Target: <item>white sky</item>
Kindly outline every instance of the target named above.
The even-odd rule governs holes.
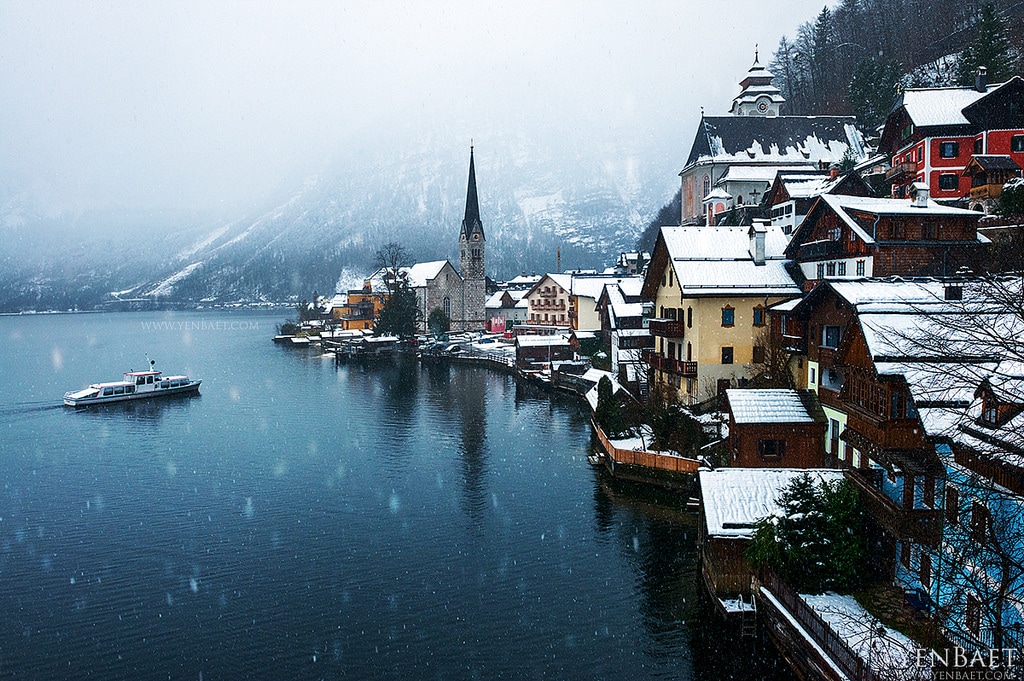
[[[462,149],[478,128],[513,126],[522,133],[572,134],[579,143],[642,128],[681,157],[688,151],[701,105],[710,113],[725,113],[759,42],[764,63],[783,34],[792,37],[801,22],[813,20],[824,0],[655,1],[651,2],[559,0],[494,2],[303,1],[67,2],[0,0],[0,200],[22,191],[54,209],[127,206],[198,208],[249,198],[276,185],[288,173],[318,168],[347,146],[449,134]]]

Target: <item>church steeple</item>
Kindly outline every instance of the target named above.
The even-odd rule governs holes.
[[[455,327],[459,330],[476,330],[485,327],[486,314],[485,310],[486,296],[485,238],[480,215],[475,171],[474,150],[471,142],[469,174],[465,212],[459,235],[460,271],[462,279],[462,313],[460,323]]]
[[[471,150],[468,185],[465,211],[465,215],[462,225],[462,235],[468,240],[472,240],[473,233],[478,233],[482,239],[483,233],[482,223],[480,219],[478,198],[475,173],[474,150],[473,144],[471,142]]]
[[[733,115],[769,115],[776,116],[780,115],[780,109],[785,100],[781,94],[781,90],[772,84],[773,74],[760,64],[758,48],[755,44],[755,60],[740,84],[742,90],[733,101],[730,111]]]

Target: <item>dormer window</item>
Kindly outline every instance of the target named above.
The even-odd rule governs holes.
[[[983,424],[993,427],[996,426],[998,419],[998,403],[993,394],[987,392],[982,397],[982,407],[981,420]]]

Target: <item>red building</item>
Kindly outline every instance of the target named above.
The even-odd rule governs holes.
[[[987,86],[982,68],[974,87],[912,88],[903,91],[885,122],[879,146],[880,151],[890,154],[892,166],[887,175],[894,197],[908,197],[912,183],[921,182],[928,184],[931,197],[940,201],[964,199],[973,210],[983,210],[989,206],[984,196],[972,195],[972,177],[963,173],[974,155],[1007,156],[1019,167],[1024,167],[1024,79],[1016,76],[1001,84]]]

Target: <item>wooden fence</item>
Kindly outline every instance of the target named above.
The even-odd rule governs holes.
[[[592,420],[592,425],[605,453],[616,465],[620,464],[640,466],[681,473],[696,473],[700,465],[699,461],[679,456],[656,452],[628,450],[618,448],[613,445],[596,422]]]
[[[762,584],[788,611],[800,625],[823,650],[848,678],[854,681],[882,681],[879,677],[851,647],[829,626],[827,622],[804,601],[795,590],[770,570],[766,570],[760,577]]]

